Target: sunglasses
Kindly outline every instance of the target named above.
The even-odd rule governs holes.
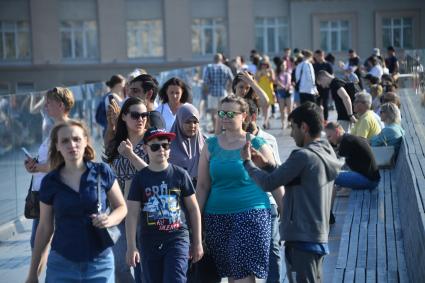
[[[131,111],[130,113],[130,117],[134,120],[138,120],[140,118],[144,119],[145,118],[149,116],[149,113],[148,112],[144,112],[140,113],[135,111]]]
[[[151,144],[147,145],[149,146],[152,152],[154,152],[158,151],[161,147],[165,150],[168,150],[170,147],[170,143],[160,143],[162,144],[156,143]]]
[[[237,114],[241,114],[241,112],[229,111],[225,111],[221,110],[217,112],[219,117],[223,119],[223,118],[228,117],[226,118],[233,119]]]

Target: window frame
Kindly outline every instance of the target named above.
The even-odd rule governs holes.
[[[61,43],[61,50],[62,60],[69,61],[86,61],[95,60],[99,59],[100,53],[99,39],[98,24],[96,20],[60,20],[59,30]],[[92,57],[88,57],[89,48],[88,45],[88,33],[95,31],[96,47],[96,54]],[[70,33],[71,47],[71,57],[65,57],[64,50],[63,41],[63,37],[64,33]],[[81,31],[82,35],[82,52],[83,56],[79,57],[76,56],[76,33]],[[71,23],[71,27],[62,27],[65,22]],[[94,28],[87,27],[89,23],[94,23]],[[78,27],[78,24],[82,24],[82,27]]]
[[[0,50],[1,51],[0,58],[0,62],[29,62],[32,58],[31,34],[30,29],[30,22],[25,20],[0,20],[0,34],[1,40],[0,45],[1,43]],[[28,47],[28,53],[29,51],[28,57],[19,57],[21,51],[19,47],[19,33],[27,33]],[[14,51],[14,58],[6,58],[6,33],[12,33],[14,37],[13,45]],[[2,24],[7,23],[14,25],[12,29],[4,28]],[[26,23],[26,28],[19,27],[19,23]]]
[[[285,17],[255,17],[254,22],[254,34],[255,48],[262,53],[272,55],[276,55],[281,53],[283,49],[290,46],[289,39],[289,20]],[[257,29],[262,29],[263,39],[263,50],[257,46]],[[268,32],[269,27],[273,29],[274,45],[275,45],[271,51],[269,47]],[[285,46],[279,46],[279,34],[280,36],[279,29],[281,28],[283,29],[285,38],[283,40]],[[268,23],[269,20],[273,20],[273,23]],[[261,19],[262,23],[256,23]],[[279,22],[280,19],[283,22]]]
[[[423,36],[421,32],[421,22],[420,11],[416,10],[408,10],[386,11],[378,10],[375,14],[375,46],[382,49],[386,50],[388,46],[384,46],[384,41],[383,39],[384,35],[383,20],[386,18],[412,18],[412,49],[418,48]],[[403,47],[394,47],[401,50],[406,49]]]
[[[164,58],[165,53],[164,38],[164,24],[162,19],[158,18],[159,19],[140,19],[136,20],[136,19],[127,20],[126,23],[127,55],[127,59],[133,60],[149,58]],[[130,32],[136,33],[136,44],[138,41],[140,44],[142,39],[141,35],[145,30],[148,34],[148,38],[150,39],[152,34],[155,35],[157,31],[151,27],[155,24],[151,22],[155,22],[159,23],[159,27],[161,31],[159,38],[160,39],[161,51],[159,55],[153,54],[149,54],[138,56],[130,56]],[[152,40],[148,40],[148,50],[152,50],[155,48]],[[138,27],[133,27],[129,28],[129,25],[131,22],[140,24]],[[150,26],[147,30],[144,26],[148,24]],[[140,49],[139,45],[135,44],[137,49]]]
[[[349,34],[348,36],[349,40],[348,49],[358,50],[358,13],[356,12],[351,13],[316,13],[312,15],[312,26],[313,48],[316,49],[321,49],[321,40],[320,23],[324,21],[330,21],[328,22],[337,21],[348,21],[348,26]],[[335,55],[339,55],[346,54],[347,50],[336,51],[324,50],[326,52],[331,52]]]
[[[226,25],[226,19],[223,17],[217,17],[215,18],[193,18],[192,21],[191,30],[192,52],[193,56],[198,57],[204,57],[211,56],[219,52],[223,53],[228,51],[228,31]],[[206,48],[207,50],[205,39],[205,31],[210,28],[212,32],[212,44],[211,53],[206,53]],[[223,50],[218,50],[218,40],[216,34],[218,28],[222,28],[226,34],[223,35],[224,43],[222,47]],[[200,44],[200,53],[195,52],[193,48],[194,34],[194,30],[198,30],[200,36],[199,40]],[[211,24],[205,24],[206,21],[212,21]],[[195,21],[200,21],[200,23],[196,25]],[[216,23],[220,21],[223,23]]]
[[[337,20],[321,20],[319,28],[320,34],[320,46],[324,51],[333,53],[338,52],[344,52],[351,48],[351,37],[350,39],[351,31],[351,25],[349,21],[344,19]],[[348,32],[348,48],[344,49],[342,48],[343,40],[342,36],[344,32]],[[323,48],[322,43],[322,35],[323,31],[326,35],[326,48]],[[336,49],[333,49],[332,44],[333,40],[334,32],[336,32],[336,41],[337,45]],[[347,27],[343,27],[342,22],[347,22]],[[322,23],[325,23],[327,26],[324,28],[322,27]],[[333,23],[336,23],[336,27],[333,26]]]

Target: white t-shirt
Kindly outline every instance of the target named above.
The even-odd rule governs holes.
[[[166,124],[166,131],[168,132],[170,131],[172,126],[174,123],[176,117],[177,116],[173,114],[170,108],[168,103],[164,103],[155,109],[162,115]]]
[[[270,147],[272,150],[273,156],[277,165],[280,165],[281,163],[280,157],[279,155],[277,142],[275,137],[272,135],[258,128],[257,138],[258,137],[259,137],[263,138]],[[278,205],[277,204],[274,198],[270,192],[267,193],[269,198],[270,204],[274,205]]]
[[[50,142],[50,138],[46,138],[40,146],[38,152],[38,163],[46,163],[48,160],[48,153]],[[38,172],[33,174],[32,191],[39,191],[40,189],[41,184],[42,180],[47,173],[42,172]]]

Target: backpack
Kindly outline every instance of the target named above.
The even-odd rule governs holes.
[[[102,98],[100,102],[98,104],[96,110],[95,117],[95,121],[104,128],[108,127],[107,126],[107,115],[105,105],[105,100],[108,95],[107,93],[106,95],[102,96]]]
[[[361,91],[361,89],[358,83],[350,82],[346,82],[345,81],[344,88],[349,96],[352,102],[354,101],[355,94]]]

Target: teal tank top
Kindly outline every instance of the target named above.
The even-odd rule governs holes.
[[[270,202],[266,193],[254,183],[243,166],[243,162],[240,155],[240,149],[231,150],[227,150],[220,147],[217,137],[212,137],[207,140],[208,149],[210,153],[210,161],[209,166],[211,181],[211,190],[205,208],[205,212],[211,214],[228,214],[242,212],[254,209],[266,209],[270,208]],[[265,144],[265,140],[259,137],[254,137],[251,142],[253,147],[258,150],[261,146]]]

